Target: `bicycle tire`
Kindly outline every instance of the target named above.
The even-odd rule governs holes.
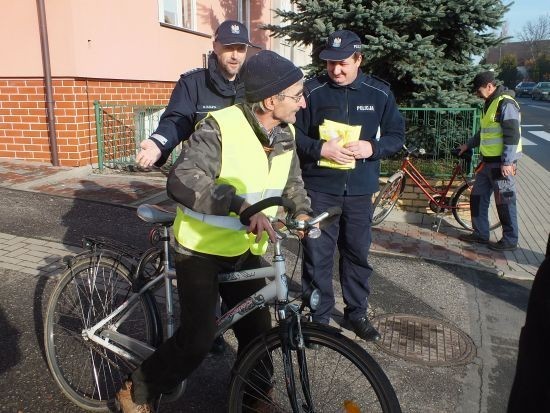
[[[474,178],[459,187],[453,197],[451,202],[453,215],[455,219],[460,225],[466,229],[471,230],[473,229],[471,218],[470,201],[470,195],[474,180]],[[491,202],[489,208],[489,230],[495,230],[501,226],[495,204],[494,197],[491,197]]]
[[[379,224],[390,214],[404,190],[406,182],[406,177],[401,173],[396,179],[388,181],[386,184],[377,196],[373,204],[373,214],[372,225],[374,226]]]
[[[83,337],[82,330],[96,323],[125,301],[132,292],[132,280],[129,269],[118,260],[108,257],[91,254],[79,259],[62,275],[50,298],[46,312],[44,334],[45,349],[48,365],[55,380],[63,392],[73,403],[86,410],[98,412],[112,411],[110,404],[121,384],[136,367],[111,351]],[[156,341],[155,333],[158,321],[155,317],[153,296],[147,290],[132,307],[128,316],[116,330],[154,346]]]
[[[326,413],[346,411],[343,404],[351,402],[363,412],[374,412],[397,413],[401,412],[398,400],[392,385],[380,366],[376,362],[364,349],[352,340],[342,335],[336,328],[307,322],[301,325],[305,346],[305,360],[307,365],[299,369],[297,353],[294,349],[291,362],[293,365],[296,396],[299,406],[305,407],[308,396],[313,403],[313,411]],[[262,403],[265,411],[276,412],[291,412],[292,408],[286,385],[285,368],[279,327],[275,327],[264,335],[256,339],[244,352],[235,365],[229,389],[229,413],[256,411],[252,403]],[[300,378],[300,370],[306,370],[309,381],[305,387]],[[309,396],[304,388],[310,389]]]

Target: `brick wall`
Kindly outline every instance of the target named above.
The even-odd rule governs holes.
[[[396,207],[404,211],[431,214],[434,212],[429,208],[429,200],[418,186],[413,183],[409,177],[407,177],[406,184],[403,193],[399,199]],[[435,178],[427,179],[428,181],[433,187],[446,187],[449,181]],[[463,181],[459,179],[453,183],[453,186],[450,190],[448,195],[452,198],[454,191],[458,186],[462,185]],[[385,184],[388,178],[383,176],[380,180],[381,189]]]
[[[64,78],[55,78],[52,82],[54,96],[58,153],[60,164],[64,166],[79,166],[97,163],[97,146],[95,132],[94,100],[99,100],[103,103],[114,103],[144,105],[167,105],[174,82],[154,82],[118,81]],[[4,157],[42,162],[51,162],[51,158],[45,102],[45,87],[42,79],[13,79],[0,79],[0,157]]]

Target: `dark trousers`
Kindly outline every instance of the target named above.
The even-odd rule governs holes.
[[[548,353],[550,349],[550,236],[549,234],[546,256],[535,277],[530,294],[526,316],[525,324],[521,331],[519,345],[516,371],[508,405],[508,413],[539,412],[550,412],[550,361]]]
[[[372,205],[372,195],[350,196],[339,196],[309,190],[308,194],[311,199],[314,216],[333,206],[338,206],[342,208],[342,214],[340,220],[323,229],[320,237],[316,239],[303,239],[304,251],[302,282],[302,288],[305,293],[313,288],[318,288],[321,293],[320,305],[313,316],[315,322],[328,323],[335,303],[335,299],[332,282],[333,278],[334,258],[336,246],[339,252],[339,273],[345,307],[344,316],[350,319],[356,319],[365,316],[368,304],[367,300],[370,292],[368,281],[372,273],[372,268],[368,262],[368,255],[371,243]]]
[[[248,253],[239,257],[223,257],[203,255],[186,255],[176,253],[177,282],[180,305],[180,326],[173,336],[163,343],[132,375],[134,401],[139,404],[151,402],[163,392],[168,392],[189,376],[199,365],[208,353],[215,338],[216,326],[216,307],[219,299],[218,291],[225,303],[231,307],[266,285],[265,279],[252,280],[233,283],[218,284],[218,273],[262,267],[267,265],[261,257]],[[233,328],[238,341],[239,351],[259,335],[271,328],[271,319],[268,307],[255,311],[235,324]]]

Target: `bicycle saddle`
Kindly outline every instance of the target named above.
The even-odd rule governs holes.
[[[168,224],[172,224],[175,218],[176,214],[173,212],[167,211],[156,205],[143,204],[138,207],[137,214],[143,221],[151,223]]]

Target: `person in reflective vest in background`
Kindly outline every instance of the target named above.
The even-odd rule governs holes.
[[[473,81],[473,90],[477,95],[485,100],[481,121],[481,129],[467,143],[460,146],[460,154],[471,148],[478,147],[481,155],[482,161],[476,170],[476,176],[470,199],[473,232],[459,237],[462,241],[488,244],[490,249],[498,251],[511,251],[517,249],[518,239],[518,230],[515,177],[517,169],[517,161],[521,155],[521,117],[519,104],[514,100],[512,91],[505,90],[504,86],[497,86],[493,71],[487,71],[477,74]],[[502,238],[497,242],[489,242],[489,221],[488,217],[490,200],[493,193],[499,218],[502,225]]]
[[[214,340],[216,329],[215,311],[218,291],[230,308],[267,284],[265,278],[218,285],[219,272],[237,271],[266,266],[260,255],[266,251],[268,239],[275,240],[276,235],[266,215],[275,215],[276,208],[253,215],[248,229],[239,223],[239,214],[248,206],[266,197],[281,195],[292,200],[296,206],[296,218],[307,219],[310,212],[310,202],[305,191],[295,147],[293,124],[296,119],[296,112],[305,106],[303,95],[303,74],[293,63],[271,51],[261,51],[249,59],[243,74],[247,102],[210,113],[185,143],[181,154],[170,172],[167,183],[167,193],[179,204],[174,226],[174,234],[177,242],[175,255],[178,292],[182,303],[179,329],[133,372],[116,396],[123,412],[152,411],[152,403],[161,393],[169,391],[193,372],[205,357]],[[235,324],[234,329],[240,350],[259,335],[271,328],[271,317],[267,307],[255,311]]]

